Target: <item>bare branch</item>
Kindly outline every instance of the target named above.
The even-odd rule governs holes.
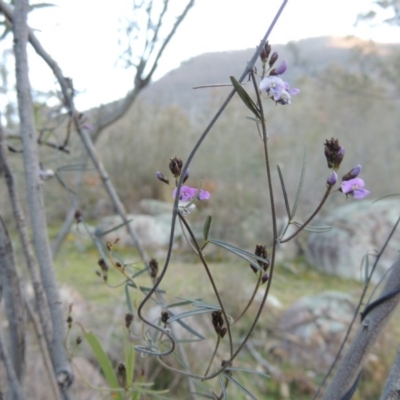
[[[13,247],[5,223],[0,215],[0,278],[2,285],[6,311],[9,327],[9,344],[10,356],[17,379],[21,382],[23,378],[25,366],[25,340],[26,324],[19,275],[14,260]]]
[[[39,262],[41,277],[49,306],[53,330],[52,343],[52,359],[59,386],[64,398],[68,398],[67,390],[73,380],[73,374],[63,344],[63,340],[65,336],[65,326],[63,309],[59,294],[55,276],[51,251],[47,231],[47,224],[44,207],[42,184],[39,174],[39,164],[37,139],[33,115],[33,109],[28,72],[28,63],[26,46],[29,33],[27,18],[28,4],[27,0],[16,0],[14,14],[7,17],[13,21],[14,49],[16,64],[16,82],[20,125],[24,157],[24,163],[28,202],[34,235],[33,240],[37,258]],[[6,4],[2,1],[0,7],[4,13]]]
[[[18,381],[14,370],[12,364],[10,357],[8,354],[7,348],[5,345],[1,328],[0,324],[0,355],[3,361],[6,370],[7,376],[8,381],[10,385],[10,389],[14,400],[24,400],[24,397]]]
[[[0,167],[4,172],[5,179],[8,190],[14,218],[21,243],[25,259],[33,287],[39,315],[47,344],[50,350],[52,346],[52,329],[49,317],[50,313],[46,299],[40,279],[38,268],[28,233],[24,214],[16,187],[14,176],[8,159],[7,146],[4,136],[1,123],[0,121]]]
[[[381,396],[380,400],[400,400],[400,348],[399,348],[395,359],[388,378]]]
[[[342,361],[339,365],[338,369],[324,396],[324,400],[340,400],[350,390],[357,378],[362,368],[369,351],[386,325],[400,300],[400,292],[393,296],[388,296],[400,287],[400,256],[393,265],[389,276],[385,286],[380,294],[379,298],[387,298],[387,301],[382,302],[372,309],[362,322],[355,337]]]

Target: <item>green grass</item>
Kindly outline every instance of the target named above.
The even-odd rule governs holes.
[[[113,288],[108,286],[94,272],[99,269],[97,262],[100,257],[96,248],[90,245],[78,247],[72,236],[65,244],[56,261],[56,273],[59,281],[75,289],[88,301],[103,307],[104,313],[110,313],[110,321],[113,317],[113,309],[126,300],[123,286]],[[276,265],[270,293],[280,301],[284,309],[288,307],[302,296],[314,295],[326,290],[333,290],[351,294],[354,299],[358,298],[362,289],[362,283],[327,275],[317,271],[306,264],[303,259],[299,259],[289,265]],[[217,304],[216,298],[213,292],[203,265],[193,256],[192,262],[184,262],[172,259],[161,288],[166,290],[166,298],[168,303],[176,302],[176,297],[201,298],[205,301]],[[210,263],[210,269],[217,285],[220,289],[221,296],[226,302],[229,315],[236,316],[243,308],[256,280],[256,276],[245,262],[240,260],[236,262],[226,261]],[[245,374],[235,373],[241,383],[247,385],[254,393],[262,398],[268,393],[268,398],[280,400],[280,384],[272,379],[264,380]],[[285,364],[278,365],[294,383],[290,385],[291,389],[291,398],[302,399],[310,398],[309,394],[305,395],[297,382],[304,375],[304,371],[298,367]],[[273,328],[281,311],[272,309],[267,305],[263,311],[258,326],[254,334],[257,338],[266,329]],[[137,253],[132,249],[115,247],[115,259],[123,263],[133,263],[139,260]],[[112,286],[123,282],[123,277],[116,269],[110,268],[108,281]],[[258,363],[246,352],[243,353],[238,364],[251,369]],[[247,331],[252,315],[246,315],[236,327],[236,334]],[[393,354],[386,349],[377,349],[381,360],[378,367],[382,369],[382,361],[389,362]],[[151,287],[151,281],[147,273],[140,276],[139,284]],[[144,296],[137,291],[130,291],[132,298],[138,301]],[[256,304],[249,309],[249,314],[256,313]],[[246,397],[238,394],[231,399],[241,399]],[[237,393],[237,389],[229,388],[230,392]],[[160,269],[164,261],[159,259]],[[367,388],[367,394],[371,391]]]

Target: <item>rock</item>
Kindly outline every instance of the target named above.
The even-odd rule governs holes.
[[[146,248],[155,248],[168,245],[170,233],[172,216],[171,213],[163,213],[154,216],[141,214],[134,214],[128,215],[128,219],[139,237],[142,245]],[[123,246],[132,245],[132,241],[127,231],[127,226],[123,226],[103,236],[106,241],[112,242],[119,237],[119,244]],[[99,232],[105,232],[121,224],[123,220],[118,216],[111,216],[103,218],[97,230]],[[179,223],[177,223],[175,229],[175,239],[182,237],[182,232]]]
[[[375,254],[380,251],[400,214],[400,201],[387,199],[373,203],[369,201],[355,201],[335,209],[326,217],[318,220],[318,225],[332,226],[332,230],[324,233],[311,233],[305,250],[307,261],[316,268],[328,273],[347,278],[353,278],[361,280],[365,279],[365,268],[360,268],[363,257],[367,254]],[[380,280],[396,259],[400,245],[400,229],[397,230],[389,243],[378,264],[372,279],[375,283]],[[376,257],[370,255],[369,260],[370,269]]]
[[[308,367],[316,370],[329,367],[335,357],[338,347],[343,336],[346,331],[355,311],[355,305],[351,297],[345,293],[330,291],[325,291],[313,296],[306,296],[300,299],[290,307],[280,316],[279,329],[283,338],[280,345],[280,353],[284,353],[287,361]]]
[[[172,215],[173,205],[174,204],[158,200],[152,199],[142,199],[139,203],[139,207],[142,212],[146,214],[153,215],[153,216],[163,214],[168,214]]]

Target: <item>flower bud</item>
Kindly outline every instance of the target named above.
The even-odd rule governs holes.
[[[342,181],[348,181],[357,177],[361,172],[361,165],[358,165],[355,167],[350,171],[342,177]]]
[[[184,176],[183,181],[183,183],[185,183],[189,177],[189,170],[187,169]]]
[[[277,52],[274,52],[271,56],[269,62],[269,66],[272,67],[277,60],[279,56]]]
[[[180,176],[182,169],[183,164],[182,160],[176,157],[170,159],[169,168],[174,177],[177,178]]]
[[[271,46],[269,45],[268,41],[267,41],[262,50],[260,54],[260,58],[263,63],[266,63],[270,54],[271,50]]]
[[[286,70],[288,66],[286,59],[284,59],[281,63],[277,69],[276,67],[275,74],[278,75],[282,75]]]
[[[262,284],[263,284],[269,280],[269,274],[267,273],[265,273],[262,278]]]
[[[330,186],[334,186],[337,182],[337,178],[338,180],[337,174],[335,170],[333,170],[330,176],[327,181],[327,184]]]
[[[163,182],[167,184],[169,184],[169,180],[159,171],[157,171],[156,175],[157,179],[158,179]]]
[[[324,143],[325,151],[325,156],[327,160],[328,168],[336,170],[338,170],[342,161],[344,157],[344,147],[340,146],[339,143],[338,139],[331,138],[330,140],[326,140],[325,145]]]

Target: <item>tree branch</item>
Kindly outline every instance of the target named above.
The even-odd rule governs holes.
[[[53,331],[52,342],[52,360],[60,389],[65,399],[69,397],[67,391],[73,380],[73,374],[63,344],[63,340],[65,336],[65,322],[62,303],[59,294],[54,272],[53,263],[47,231],[47,224],[45,212],[42,185],[39,174],[39,164],[37,139],[33,115],[33,109],[28,72],[28,63],[26,46],[29,33],[27,18],[28,4],[27,0],[15,0],[15,9],[11,18],[13,25],[15,62],[16,66],[16,82],[20,125],[24,158],[24,163],[28,203],[34,237],[34,246],[39,264],[43,284],[50,310]],[[1,1],[0,6],[4,12],[5,3]]]
[[[365,318],[359,328],[356,335],[338,368],[335,375],[324,396],[324,400],[340,400],[350,390],[357,378],[362,368],[369,351],[377,339],[379,334],[385,327],[400,300],[400,293],[394,296],[388,297],[387,301],[380,304],[372,310]],[[400,285],[400,256],[393,265],[384,288],[379,297],[384,297],[396,290]]]

